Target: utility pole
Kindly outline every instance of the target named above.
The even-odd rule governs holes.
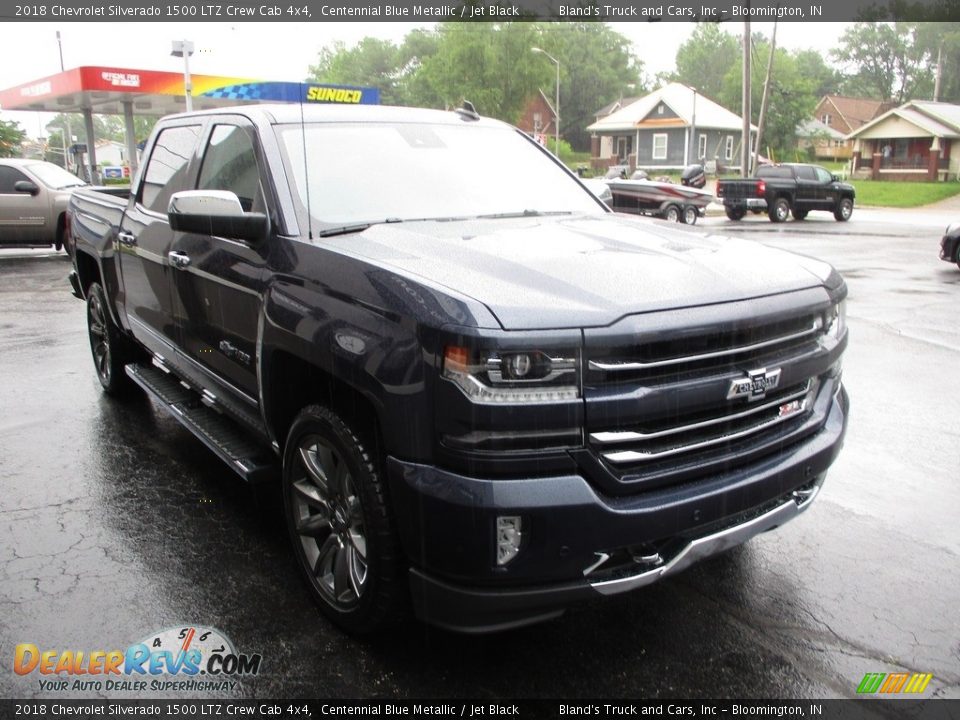
[[[750,154],[751,106],[751,69],[750,64],[751,48],[750,21],[744,21],[743,50],[742,103],[742,130],[741,153],[741,177],[749,177]]]
[[[68,113],[64,113],[66,119],[65,122],[66,127],[61,129],[63,143],[63,155],[64,169],[70,171],[70,165],[68,153],[68,146],[72,145],[73,141],[71,127]],[[61,72],[65,71],[63,56],[61,35],[60,31],[56,31],[56,37],[58,45]]]
[[[763,92],[760,112],[758,122],[758,130],[753,159],[753,167],[757,168],[759,160],[759,153],[765,125],[765,120],[767,109],[776,45],[777,22],[775,21],[773,27],[770,50]]]
[[[933,96],[933,101],[938,102],[940,97],[942,74],[942,43],[938,50],[938,55],[935,79],[935,84]]]

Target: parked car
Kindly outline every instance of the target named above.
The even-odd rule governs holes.
[[[960,269],[960,223],[956,223],[948,226],[941,241],[940,259],[949,262],[955,262]]]
[[[96,374],[106,393],[118,395],[135,382],[247,481],[281,480],[290,543],[306,587],[323,612],[349,631],[373,632],[411,602],[418,617],[445,628],[474,632],[502,630],[558,616],[569,603],[638,589],[797,517],[811,506],[843,442],[849,408],[840,368],[846,343],[844,279],[829,264],[749,242],[702,236],[611,212],[559,161],[519,130],[466,109],[448,112],[408,108],[256,105],[173,115],[156,124],[129,199],[81,188],[71,198],[75,294],[83,299]],[[129,428],[114,428],[102,441],[127,444]],[[385,168],[371,183],[369,167]]]
[[[66,212],[69,198],[74,189],[86,185],[84,181],[55,164],[40,160],[18,159],[0,159],[0,246],[37,247],[54,245],[58,251],[66,244]]]
[[[754,212],[766,211],[771,221],[776,223],[785,222],[792,213],[795,220],[803,220],[809,212],[821,210],[831,212],[837,221],[848,221],[854,209],[855,190],[852,185],[841,182],[839,177],[822,167],[814,165],[788,163],[760,166],[755,177],[746,179],[720,179],[717,184],[717,197],[724,204],[727,217],[732,220],[741,220],[748,210]]]

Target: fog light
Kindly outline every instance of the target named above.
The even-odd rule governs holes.
[[[507,564],[518,554],[522,538],[521,517],[517,516],[498,516],[496,524],[497,565],[502,566]]]

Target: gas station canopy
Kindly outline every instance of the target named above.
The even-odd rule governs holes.
[[[123,68],[83,66],[5,90],[0,90],[0,109],[61,113],[91,111],[97,114],[124,114],[124,103],[131,103],[136,114],[159,116],[185,111],[184,77],[181,73]],[[242,78],[193,74],[192,78],[194,109],[209,109],[246,103],[269,102],[328,102],[352,104],[379,104],[379,89],[352,87],[314,83],[273,82]]]
[[[112,67],[82,66],[5,90],[0,90],[0,109],[7,111],[24,111],[83,114],[89,152],[88,158],[90,179],[96,176],[95,142],[92,114],[123,115],[125,119],[128,150],[132,165],[136,165],[136,142],[133,136],[133,114],[156,116],[184,112],[186,107],[184,74],[172,72]],[[192,75],[192,102],[194,110],[267,102],[360,104],[379,104],[379,89],[317,83],[261,81],[255,79],[202,75]]]

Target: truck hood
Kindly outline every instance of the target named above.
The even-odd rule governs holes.
[[[322,245],[464,295],[484,304],[507,330],[604,326],[630,314],[748,299],[823,285],[832,273],[830,265],[748,241],[714,236],[704,237],[661,222],[618,215],[574,216],[410,222],[375,225],[363,232],[318,240]]]

